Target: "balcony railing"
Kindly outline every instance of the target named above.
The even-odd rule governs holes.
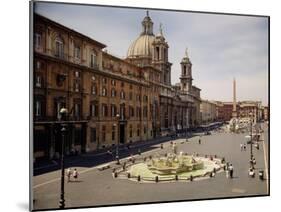
[[[51,50],[51,55],[53,55],[53,56],[64,60],[68,60],[68,55],[66,53],[57,51],[55,50]]]
[[[99,69],[99,65],[96,63],[90,62],[89,64],[90,68],[97,69]]]

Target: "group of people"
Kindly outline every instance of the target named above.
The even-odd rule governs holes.
[[[229,178],[233,178],[233,176],[234,168],[232,164],[227,163],[226,166],[226,177]]]
[[[247,145],[244,143],[245,144],[241,143],[240,146],[240,150],[242,151],[246,151],[246,149]]]
[[[78,172],[76,168],[74,168],[73,172],[71,168],[68,168],[66,172],[67,180],[67,182],[71,182],[71,176],[73,176],[75,182],[76,181],[77,181],[79,173]]]

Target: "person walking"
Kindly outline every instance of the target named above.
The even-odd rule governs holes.
[[[201,136],[198,141],[199,144],[201,144]]]
[[[243,151],[244,146],[241,142],[240,146],[240,150]]]
[[[246,144],[243,145],[244,151],[246,151]]]
[[[72,171],[71,168],[68,168],[66,172],[67,178],[67,182],[70,182],[71,180]]]
[[[73,172],[73,176],[75,181],[77,181],[79,173],[78,175],[78,172],[76,168],[75,168]]]
[[[230,164],[229,167],[229,172],[230,178],[233,178],[233,170],[234,172],[233,168],[234,169],[232,164]]]

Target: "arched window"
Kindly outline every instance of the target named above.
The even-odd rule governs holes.
[[[107,90],[104,86],[102,89],[102,96],[107,96]]]
[[[184,64],[183,69],[183,75],[186,75],[186,66]]]
[[[62,38],[60,37],[62,36],[57,36],[55,40],[55,56],[62,58],[64,54],[64,43]]]
[[[115,97],[116,95],[116,91],[113,87],[111,90],[111,97]]]
[[[90,56],[91,57],[90,60],[90,67],[93,68],[97,66],[97,54],[93,49]]]

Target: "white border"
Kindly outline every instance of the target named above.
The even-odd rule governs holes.
[[[3,1],[1,7],[1,68],[0,86],[1,96],[1,152],[0,156],[1,162],[1,203],[0,205],[1,211],[27,211],[29,191],[28,186],[29,177],[28,166],[28,144],[29,132],[28,128],[29,118],[29,73],[28,75],[29,57],[28,53],[29,45],[29,2],[25,0],[19,0],[15,1]],[[210,1],[204,0],[193,0],[185,1],[181,0],[165,1],[137,0],[133,1],[123,0],[73,0],[67,2],[129,6],[175,9],[180,9],[200,11],[240,13],[264,15],[271,15],[271,21],[271,97],[270,101],[271,105],[271,152],[270,156],[271,178],[271,197],[233,199],[162,204],[146,205],[97,208],[76,210],[79,211],[108,211],[121,210],[124,212],[152,210],[157,211],[173,211],[177,210],[200,211],[261,211],[278,206],[280,183],[280,157],[278,157],[281,147],[277,135],[279,128],[278,123],[280,119],[280,113],[278,109],[280,106],[279,94],[280,64],[280,12],[278,1],[270,0],[257,0],[253,1],[249,0],[214,0]]]

